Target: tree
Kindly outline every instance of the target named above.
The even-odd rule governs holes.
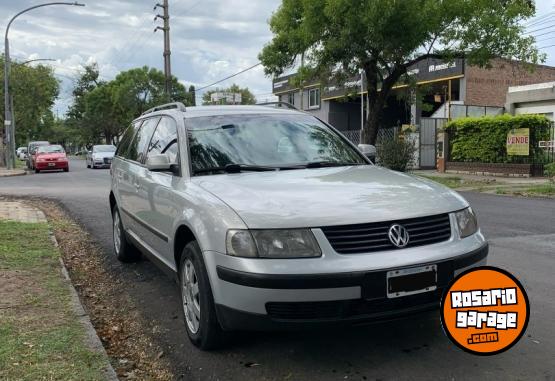
[[[59,82],[54,76],[53,70],[49,66],[41,65],[33,66],[20,64],[16,61],[12,61],[10,79],[10,92],[13,98],[15,123],[16,127],[15,133],[16,143],[17,146],[22,145],[31,139],[39,138],[40,132],[40,127],[43,119],[48,117],[51,113],[51,109],[59,92]],[[2,95],[2,99],[0,106],[0,124],[3,131],[4,123],[4,104]],[[0,72],[0,91],[3,96],[4,90],[4,71]],[[0,66],[4,66],[3,55],[0,59]]]
[[[386,100],[395,84],[407,78],[407,68],[427,57],[449,60],[456,58],[465,58],[469,64],[487,67],[492,58],[500,57],[536,63],[545,59],[534,46],[534,38],[525,35],[522,21],[534,15],[535,9],[533,2],[526,0],[361,0],[284,0],[269,22],[274,36],[271,42],[265,46],[259,56],[267,75],[279,75],[294,65],[298,57],[305,53],[306,65],[299,71],[297,80],[316,75],[326,80],[354,75],[363,69],[368,92],[367,120],[361,134],[361,142],[375,144]]]
[[[98,69],[93,65],[90,70],[86,70],[78,82],[74,92],[74,103],[68,114],[70,122],[79,128],[82,142],[86,144],[106,142],[110,143],[123,132],[130,122],[152,107],[171,101],[179,101],[187,105],[191,105],[191,95],[181,83],[176,78],[172,76],[172,93],[169,97],[164,93],[165,85],[165,78],[163,72],[146,66],[132,69],[119,73],[114,80],[107,82],[98,81]]]
[[[249,87],[242,88],[236,84],[232,84],[230,87],[223,89],[217,89],[208,91],[203,94],[203,104],[205,105],[212,104],[211,99],[211,94],[218,92],[241,93],[241,105],[250,105],[256,103],[256,98],[248,88]]]

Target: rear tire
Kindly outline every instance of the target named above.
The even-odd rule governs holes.
[[[134,262],[139,260],[141,256],[139,251],[128,241],[125,233],[118,207],[115,205],[112,212],[113,222],[113,236],[114,252],[118,260],[122,262]]]
[[[180,290],[182,298],[185,325],[188,336],[190,340],[194,345],[203,350],[208,350],[215,349],[222,345],[224,337],[224,333],[217,319],[213,297],[207,273],[200,248],[197,242],[193,241],[186,245],[181,256],[179,276]]]

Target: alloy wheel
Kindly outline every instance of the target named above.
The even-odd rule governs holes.
[[[183,265],[181,277],[182,281],[182,296],[184,313],[189,330],[194,334],[198,332],[200,324],[200,302],[199,283],[195,268],[191,260],[187,259]]]
[[[119,212],[116,210],[114,213],[113,229],[113,233],[114,247],[116,254],[119,255],[121,248],[121,226]]]

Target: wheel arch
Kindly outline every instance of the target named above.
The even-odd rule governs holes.
[[[113,213],[114,207],[115,205],[116,207],[117,203],[114,193],[111,191],[110,190],[109,198],[110,208],[110,212]]]
[[[179,267],[183,250],[187,244],[194,241],[198,241],[195,235],[191,229],[187,225],[181,224],[177,229],[174,236],[173,245],[173,251],[176,270],[180,268]]]

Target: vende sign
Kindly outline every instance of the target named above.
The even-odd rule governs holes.
[[[523,128],[521,129],[515,129],[508,132],[507,137],[506,144],[507,150],[507,154],[510,155],[529,156],[529,128]]]

